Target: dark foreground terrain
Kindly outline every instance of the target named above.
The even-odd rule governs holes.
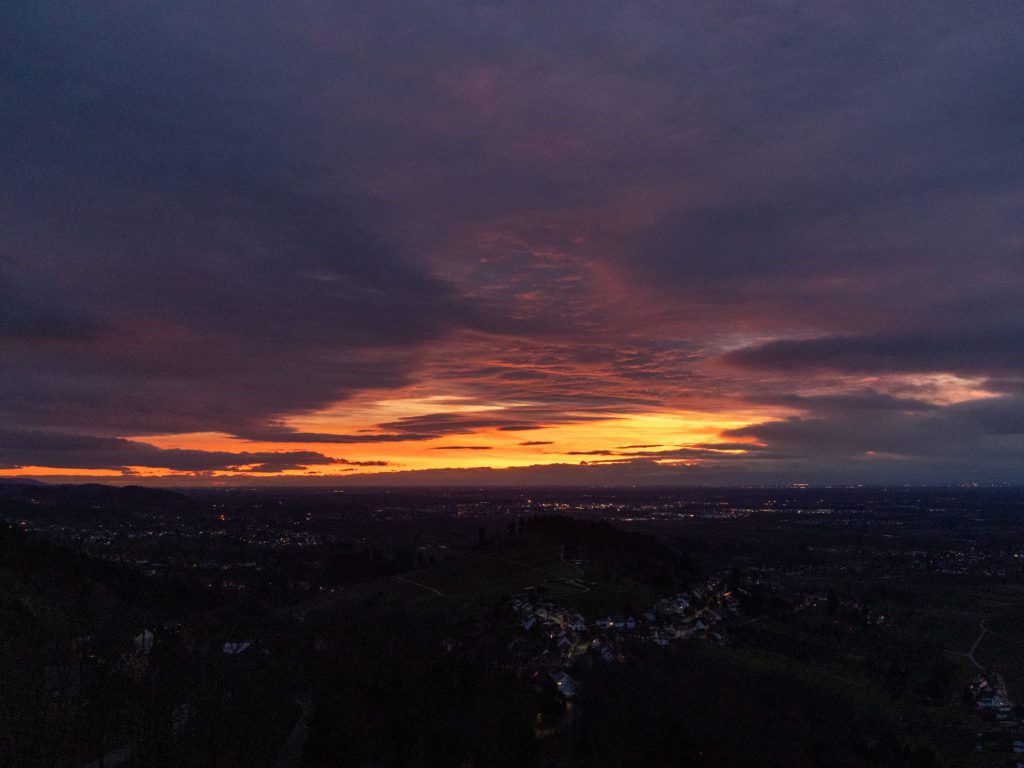
[[[794,489],[385,491],[214,490],[179,493],[142,489],[5,483],[0,492],[0,766],[709,766],[1014,766],[1024,736],[1024,547],[1024,493],[1017,489]]]

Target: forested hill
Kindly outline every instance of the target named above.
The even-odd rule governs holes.
[[[192,508],[195,504],[189,497],[173,491],[135,486],[120,487],[96,484],[70,485],[49,485],[40,483],[0,481],[0,514],[9,519],[22,515],[34,518],[42,517],[58,512],[63,515],[88,514],[95,516],[110,513],[122,514],[140,511],[156,512],[161,511],[175,512]]]

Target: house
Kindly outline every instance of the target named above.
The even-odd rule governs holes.
[[[575,698],[578,692],[579,686],[577,681],[563,671],[559,670],[550,675],[559,693],[564,697],[568,699]]]
[[[559,635],[556,643],[556,647],[560,653],[571,655],[575,647],[575,643],[573,639],[564,632]]]

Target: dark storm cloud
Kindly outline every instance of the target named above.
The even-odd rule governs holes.
[[[951,329],[899,334],[878,334],[867,336],[835,336],[806,340],[783,340],[737,350],[722,356],[725,362],[746,368],[777,370],[790,372],[832,370],[855,372],[950,372],[969,375],[977,374],[996,375],[1011,373],[1024,374],[1024,327],[987,329]]]
[[[74,469],[124,470],[128,467],[147,467],[189,472],[205,472],[221,470],[272,472],[305,468],[310,465],[386,466],[385,461],[351,461],[333,458],[311,451],[263,452],[232,452],[176,449],[163,449],[141,441],[63,433],[5,429],[0,431],[0,468],[15,469],[31,466],[44,466]]]
[[[868,411],[853,409],[812,412],[805,416],[753,425],[728,431],[730,436],[754,438],[766,444],[765,458],[776,456],[798,461],[803,468],[824,477],[828,471],[849,477],[851,468],[856,467],[862,481],[880,478],[932,482],[941,480],[1024,481],[1024,400],[1018,397],[994,397],[925,410],[885,411]]]
[[[4,238],[0,259],[0,325],[6,374],[0,382],[0,411],[8,422],[137,431],[238,430],[274,415],[312,408],[370,385],[385,386],[405,382],[416,346],[474,320],[455,290],[403,255],[383,235],[383,206],[364,195],[351,195],[345,178],[329,184],[314,165],[315,125],[302,107],[313,62],[275,37],[262,10],[233,20],[227,6],[215,4],[195,19],[154,4],[97,3],[74,8],[45,3],[10,3],[2,12],[8,39],[0,52],[0,89],[6,109],[0,132],[6,190],[0,206]],[[205,31],[205,12],[221,27]],[[339,139],[349,129],[339,117]]]

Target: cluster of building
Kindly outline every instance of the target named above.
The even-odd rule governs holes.
[[[739,603],[731,591],[723,591],[720,581],[710,581],[687,592],[682,592],[660,600],[649,610],[635,615],[612,614],[588,619],[576,610],[556,605],[532,589],[511,597],[505,607],[517,630],[508,644],[517,669],[534,674],[545,674],[555,680],[560,692],[571,691],[573,696],[578,686],[567,676],[572,666],[600,660],[609,663],[625,662],[628,656],[627,645],[638,643],[652,643],[664,647],[674,640],[702,637],[722,641],[718,625],[739,612]]]
[[[999,728],[986,734],[980,733],[977,751],[985,751],[982,739],[996,737],[996,745],[1008,736],[1014,759],[1012,763],[1017,768],[1024,768],[1024,720],[1015,713],[1015,706],[1008,694],[1005,682],[1001,674],[985,671],[977,674],[970,682],[969,691],[978,710],[995,719]]]
[[[976,675],[970,683],[970,690],[976,706],[979,710],[993,713],[997,721],[1014,724],[1011,719],[1014,706],[1008,695],[1002,676],[997,673],[982,672]]]

